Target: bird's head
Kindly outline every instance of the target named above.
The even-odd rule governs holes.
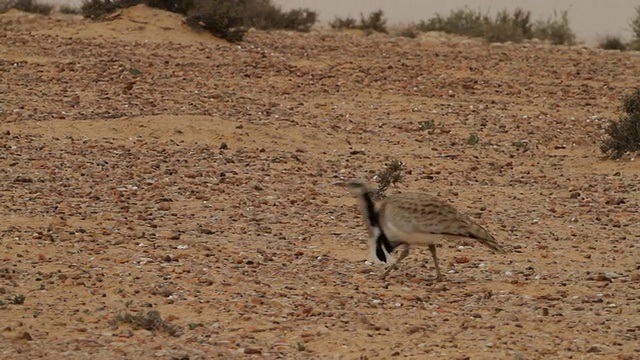
[[[342,181],[335,184],[343,187],[353,194],[356,195],[362,195],[371,192],[371,190],[366,182],[361,180],[349,180],[345,181]]]

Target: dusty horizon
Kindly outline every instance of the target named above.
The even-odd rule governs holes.
[[[474,9],[478,9],[492,13],[505,9],[514,9],[518,7],[531,11],[534,19],[545,19],[554,15],[554,11],[568,10],[571,27],[576,34],[578,41],[593,44],[600,38],[607,35],[614,35],[629,39],[632,35],[629,22],[635,12],[634,7],[639,5],[637,1],[629,0],[620,0],[613,3],[600,0],[591,0],[577,1],[567,0],[545,1],[523,0],[478,0],[473,2],[462,0],[453,0],[446,2],[430,2],[426,3],[420,0],[404,0],[400,2],[387,0],[354,0],[347,2],[336,0],[326,0],[319,5],[315,0],[273,0],[285,9],[305,7],[318,11],[321,23],[325,24],[337,16],[358,16],[361,12],[365,14],[379,9],[383,10],[388,20],[388,25],[399,25],[430,18],[437,13],[447,14],[452,10],[467,6]],[[48,0],[47,2],[57,4],[80,5],[82,0]]]

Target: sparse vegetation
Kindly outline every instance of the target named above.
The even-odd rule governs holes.
[[[621,38],[617,36],[606,36],[599,42],[598,47],[602,49],[609,50],[616,50],[625,51],[627,48],[627,46]]]
[[[264,30],[271,29],[280,29],[300,31],[309,31],[317,21],[317,13],[305,8],[293,9],[288,11],[284,11],[270,0],[84,0],[81,10],[84,17],[94,19],[99,19],[110,13],[119,9],[141,4],[185,15],[185,22],[192,27],[203,29],[221,38],[234,42],[242,40],[248,28],[253,27]]]
[[[280,7],[276,6],[269,0],[252,0],[246,2],[245,8],[242,12],[243,18],[243,25],[247,27],[252,27],[263,30],[278,29],[293,30],[303,32],[308,32],[317,21],[318,13],[305,8],[293,9],[285,12]]]
[[[236,0],[196,0],[193,8],[187,11],[186,23],[192,27],[201,28],[220,38],[233,42],[242,41],[247,30],[243,25],[243,20],[242,8]]]
[[[116,327],[121,323],[129,324],[135,329],[141,328],[150,331],[161,331],[165,332],[171,336],[178,337],[182,334],[180,328],[162,319],[158,311],[150,311],[146,314],[137,314],[125,313],[116,315],[110,322],[112,326]]]
[[[375,175],[375,179],[377,183],[378,187],[373,196],[375,200],[376,199],[381,199],[386,196],[386,192],[390,186],[399,184],[404,180],[404,176],[405,164],[398,160],[392,160],[386,165],[384,169],[379,172]]]
[[[142,0],[143,3],[150,7],[156,8],[168,11],[185,15],[190,10],[195,6],[195,0]]]
[[[526,39],[532,38],[533,26],[531,20],[531,12],[517,8],[511,13],[505,10],[498,12],[493,22],[489,21],[485,27],[484,32],[484,38],[491,42],[506,42],[510,41],[515,42],[520,42]]]
[[[490,21],[488,14],[483,14],[479,11],[475,11],[465,7],[466,8],[454,10],[446,17],[438,13],[432,18],[426,21],[420,21],[417,28],[424,32],[435,31],[439,31],[471,37],[483,37],[485,27]]]
[[[569,26],[568,15],[567,11],[561,12],[559,18],[557,12],[550,19],[531,22],[531,12],[517,8],[511,14],[506,10],[499,11],[493,19],[486,13],[466,7],[465,8],[452,11],[447,17],[439,14],[429,20],[420,22],[417,27],[420,31],[439,31],[471,37],[480,37],[492,42],[505,42],[509,41],[518,42],[529,39],[536,38],[542,40],[547,40],[554,44],[563,44],[570,45],[575,43],[575,35]]]
[[[96,20],[119,9],[125,8],[137,5],[143,2],[143,0],[83,0],[80,11],[84,17]]]
[[[473,145],[477,144],[480,140],[480,138],[478,134],[476,133],[471,133],[467,140],[467,144],[469,145]]]
[[[640,150],[640,88],[636,88],[634,92],[624,98],[622,106],[624,113],[618,120],[610,121],[605,129],[606,137],[601,145],[601,151],[609,158],[617,159],[630,152],[636,152]]]
[[[633,37],[631,41],[627,45],[627,49],[633,50],[640,51],[640,6],[635,6],[635,16],[631,19],[629,24],[633,33]]]
[[[383,33],[387,33],[386,24],[386,19],[382,10],[378,10],[369,14],[366,19],[362,13],[361,15],[360,24],[360,28],[364,30],[371,30],[377,32]]]
[[[527,149],[528,147],[528,142],[526,141],[522,141],[518,140],[520,141],[515,141],[511,144],[517,148],[522,149]]]
[[[569,25],[568,12],[567,10],[560,12],[560,16],[558,18],[558,13],[554,11],[554,16],[545,21],[541,20],[537,21],[533,26],[532,37],[537,39],[550,41],[553,45],[571,45],[575,44],[576,37]]]
[[[417,29],[415,24],[410,24],[400,29],[397,34],[398,36],[410,38],[415,38],[419,35],[419,31]]]
[[[333,20],[329,24],[332,29],[356,29],[358,28],[358,24],[356,19],[351,17],[341,18],[337,17]]]
[[[432,120],[426,120],[424,121],[419,121],[418,124],[421,130],[423,130],[432,129],[435,125],[434,121]]]
[[[4,0],[0,2],[0,13],[4,13],[10,10],[10,9],[14,9],[30,13],[33,13],[45,15],[49,15],[52,11],[54,7],[53,5],[42,3],[36,0]]]
[[[69,5],[61,5],[58,10],[60,13],[67,14],[79,14],[81,13],[80,8],[76,7],[73,7]]]
[[[619,36],[612,36],[610,35],[606,36],[599,42],[598,47],[602,49],[609,50],[617,50],[624,51],[629,50],[640,51],[640,6],[635,6],[635,15],[629,22],[630,27],[632,31],[633,35],[632,39],[628,42],[623,41]]]
[[[337,17],[331,22],[329,24],[332,29],[358,29],[366,31],[373,31],[383,33],[388,33],[386,26],[386,19],[382,10],[378,10],[371,13],[365,18],[364,14],[360,13],[360,21],[358,22],[353,18],[349,17],[345,18],[341,18]]]
[[[25,300],[26,300],[26,296],[24,295],[15,295],[11,300],[12,303],[18,305],[24,304]]]

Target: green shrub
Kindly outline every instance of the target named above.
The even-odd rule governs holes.
[[[637,88],[632,94],[626,96],[623,100],[622,108],[625,114],[617,120],[610,121],[605,130],[607,136],[601,145],[601,150],[606,156],[616,159],[622,157],[625,153],[632,152],[636,152],[640,150],[640,88]]]
[[[484,38],[491,42],[506,42],[510,41],[515,42],[520,42],[526,39],[530,39],[532,36],[531,12],[516,8],[512,15],[505,10],[503,10],[497,14],[493,22],[488,22],[484,28]]]
[[[244,7],[240,6],[240,1],[232,0],[196,0],[195,5],[187,14],[186,23],[191,26],[199,27],[211,33],[216,36],[229,41],[234,42],[242,40],[246,31],[243,25],[244,20],[242,11]]]
[[[336,17],[334,20],[329,23],[329,26],[333,29],[357,29],[358,27],[357,20],[351,17],[343,18]]]
[[[417,28],[425,32],[438,31],[472,37],[484,37],[486,27],[492,22],[487,14],[483,14],[477,10],[472,10],[467,7],[462,9],[452,10],[447,17],[437,14],[432,18],[426,21],[420,21]]]
[[[305,32],[309,31],[317,21],[318,16],[317,12],[304,8],[293,9],[286,12],[279,7],[273,4],[272,0],[247,0],[243,10],[243,17],[245,26],[263,30],[274,29],[280,29],[300,31]]]
[[[49,15],[52,11],[54,7],[53,5],[47,4],[42,3],[36,0],[2,0],[0,3],[0,13],[4,13],[10,10],[10,9],[14,9],[30,13],[33,13],[45,15]]]
[[[387,21],[384,16],[384,12],[382,10],[378,10],[371,13],[365,18],[364,14],[360,13],[360,21],[358,22],[352,17],[342,18],[336,17],[333,21],[329,23],[330,27],[334,29],[359,29],[367,31],[373,31],[383,33],[388,33],[386,26]]]
[[[369,14],[369,15],[366,19],[361,12],[361,18],[359,27],[364,30],[370,30],[382,33],[388,33],[386,26],[386,20],[384,16],[384,12],[380,9]]]
[[[139,329],[139,328],[154,332],[164,332],[174,337],[178,337],[182,335],[182,329],[179,327],[168,322],[161,317],[158,311],[153,310],[145,314],[119,313],[110,320],[110,324],[116,328],[120,323],[129,324],[135,329]]]
[[[447,17],[437,14],[432,18],[426,21],[421,21],[418,25],[418,29],[422,31],[439,31],[471,37],[483,38],[492,42],[505,42],[509,41],[518,42],[529,39],[536,38],[550,41],[554,44],[565,44],[569,45],[575,43],[575,36],[569,26],[568,15],[566,11],[562,12],[560,18],[556,14],[545,21],[540,20],[534,23],[531,19],[531,12],[517,8],[511,13],[506,10],[499,11],[493,19],[486,13],[466,7],[462,9],[453,10]]]
[[[607,36],[601,40],[598,45],[599,48],[607,50],[617,50],[624,51],[627,49],[627,45],[622,41],[620,37],[614,36]]]

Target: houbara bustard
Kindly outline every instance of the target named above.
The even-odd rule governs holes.
[[[410,192],[391,195],[376,203],[373,199],[373,193],[365,181],[353,180],[338,183],[357,196],[370,236],[369,249],[373,255],[379,260],[390,265],[381,276],[383,280],[408,255],[410,246],[428,246],[433,258],[437,281],[443,280],[436,254],[436,244],[447,239],[464,238],[472,239],[499,253],[505,253],[504,249],[488,231],[465,216],[448,203],[426,193]],[[403,246],[403,250],[395,262],[391,255],[392,251],[399,246]]]

